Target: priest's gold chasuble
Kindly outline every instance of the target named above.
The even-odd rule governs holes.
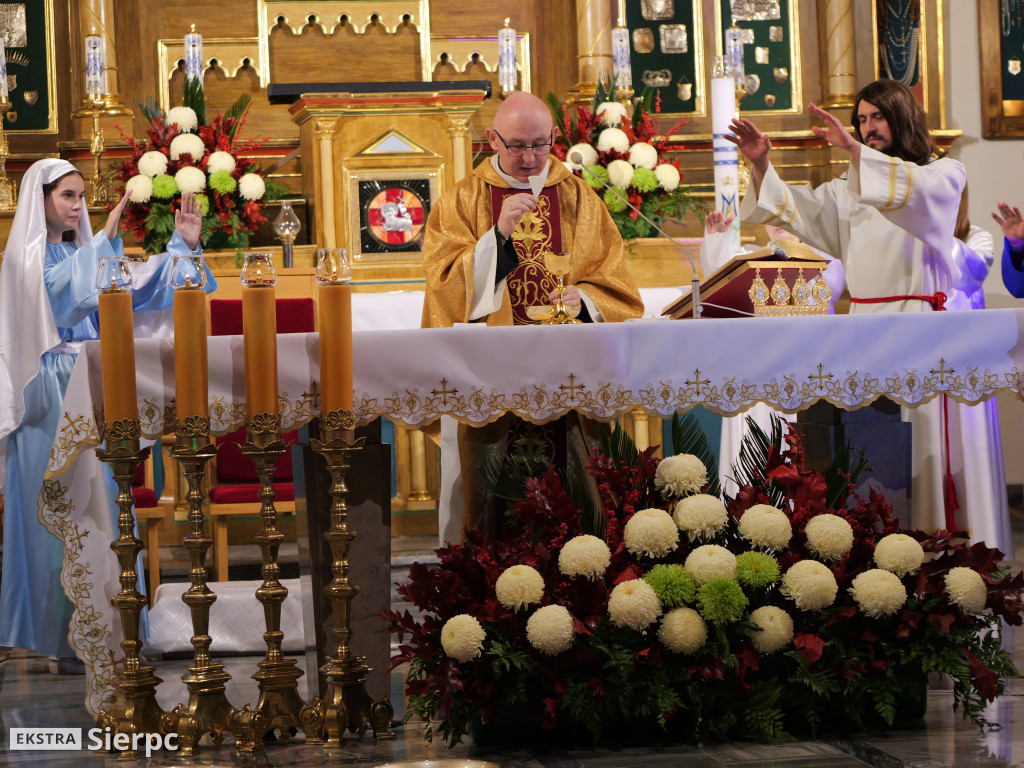
[[[635,281],[626,266],[622,240],[601,198],[584,182],[567,170],[560,160],[551,155],[549,174],[539,199],[538,210],[522,217],[512,237],[519,259],[518,267],[506,278],[504,298],[499,309],[476,321],[494,325],[508,325],[531,322],[526,316],[526,306],[549,303],[547,297],[556,282],[543,266],[543,253],[549,250],[574,251],[576,259],[565,284],[577,286],[593,301],[606,323],[641,316],[643,307]],[[441,197],[431,212],[426,225],[424,251],[426,286],[423,327],[443,327],[470,321],[474,287],[474,252],[479,240],[495,226],[505,196],[525,191],[511,188],[488,160],[479,164],[472,173]]]

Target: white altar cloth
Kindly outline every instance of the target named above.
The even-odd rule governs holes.
[[[441,329],[356,332],[354,336],[356,415],[360,424],[381,416],[416,428],[446,413],[465,423],[484,424],[509,411],[533,422],[545,422],[574,409],[596,420],[609,421],[637,406],[661,418],[699,403],[720,414],[738,414],[760,401],[786,412],[797,411],[822,398],[846,410],[858,408],[884,395],[911,408],[945,393],[958,402],[977,403],[1003,391],[1022,399],[1024,359],[1024,309],[753,319],[643,320],[621,324],[502,328],[472,325]],[[72,643],[88,666],[87,707],[95,713],[109,681],[119,630],[110,599],[118,588],[118,567],[108,544],[114,537],[94,453],[102,394],[99,342],[86,342],[73,372],[40,503],[40,520],[65,543],[64,588],[76,607],[70,634]],[[285,430],[310,422],[319,411],[317,334],[292,334],[278,337],[280,409]],[[139,403],[143,434],[153,439],[174,427],[173,340],[147,339],[135,342]],[[209,362],[212,431],[222,434],[243,425],[245,408],[242,337],[210,337]]]

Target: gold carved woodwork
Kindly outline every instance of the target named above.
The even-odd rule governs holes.
[[[447,56],[447,63],[453,67],[457,74],[463,74],[475,63],[479,64],[488,72],[497,74],[498,68],[498,44],[497,37],[459,37],[431,36],[430,43],[429,61],[432,74],[442,62],[442,56]],[[517,69],[519,73],[519,91],[532,92],[531,52],[530,33],[517,35],[516,54]]]
[[[203,72],[216,68],[229,78],[234,78],[242,68],[248,64],[258,73],[260,88],[266,88],[269,82],[269,67],[260,58],[261,47],[259,39],[252,37],[228,38],[203,37]],[[170,81],[178,67],[179,61],[184,58],[184,43],[182,38],[157,40],[160,93],[160,105],[165,111],[171,107],[169,88]]]

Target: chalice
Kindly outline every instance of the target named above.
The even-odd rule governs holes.
[[[575,324],[580,322],[566,307],[563,301],[563,294],[566,288],[564,280],[571,270],[574,263],[574,252],[547,252],[544,256],[545,268],[557,278],[557,284],[556,289],[558,296],[555,306],[548,318],[544,320],[542,324]]]

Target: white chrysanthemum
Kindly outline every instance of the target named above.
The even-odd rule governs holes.
[[[562,163],[566,170],[572,173],[578,168],[575,165],[567,160],[563,160]]]
[[[181,193],[197,193],[202,191],[206,186],[206,176],[201,170],[193,166],[187,166],[182,168],[175,174],[174,178]]]
[[[877,543],[874,554],[874,561],[881,568],[891,572],[900,577],[917,572],[924,560],[925,554],[921,545],[916,539],[906,534],[898,533],[885,536]]]
[[[699,587],[712,579],[720,577],[730,579],[736,579],[736,558],[734,554],[724,547],[717,545],[703,545],[693,550],[687,557],[684,564],[685,569],[693,575]]]
[[[603,102],[596,107],[596,114],[604,126],[618,126],[626,116],[626,110],[625,106],[617,102]]]
[[[679,454],[664,458],[659,464],[655,476],[655,487],[663,492],[664,496],[674,495],[679,496],[696,493],[708,482],[706,466],[696,456],[689,454]]]
[[[151,178],[165,173],[167,168],[168,162],[166,155],[158,151],[147,151],[139,158],[138,165],[138,170],[140,174]]]
[[[809,611],[816,611],[828,606],[834,602],[838,589],[838,585],[834,575],[830,569],[817,561],[809,560],[802,560],[791,566],[783,576],[780,591],[795,602],[798,609]]]
[[[657,163],[658,159],[658,154],[656,149],[650,144],[646,142],[636,142],[631,147],[629,151],[629,161],[633,166],[653,169]]]
[[[446,654],[460,662],[465,662],[480,655],[485,634],[483,627],[475,617],[467,614],[462,614],[451,617],[442,627],[441,638],[441,644]]]
[[[826,560],[836,560],[848,553],[852,546],[854,537],[852,527],[845,519],[833,514],[825,514],[816,515],[805,526],[808,547],[813,554]]]
[[[739,521],[739,532],[756,547],[775,549],[782,549],[787,546],[792,536],[792,527],[789,519],[784,512],[770,505],[760,504],[748,508],[743,514]]]
[[[631,181],[634,174],[634,168],[630,163],[624,160],[613,160],[608,164],[607,169],[610,181],[615,187],[626,188]]]
[[[235,159],[230,153],[223,151],[214,151],[209,157],[207,163],[207,172],[211,174],[222,170],[228,173],[233,173],[236,167],[236,163]]]
[[[651,508],[637,511],[624,526],[623,540],[627,549],[634,555],[645,555],[652,558],[661,558],[678,547],[679,529],[670,515],[662,509]]]
[[[528,619],[526,627],[527,640],[536,648],[547,655],[556,655],[566,650],[571,646],[573,639],[573,618],[567,609],[563,606],[554,604],[540,608]]]
[[[711,538],[726,525],[728,518],[726,507],[719,498],[706,494],[698,494],[681,499],[674,507],[674,519],[679,529],[686,533],[690,541],[706,540]]]
[[[202,139],[198,135],[186,133],[174,137],[171,141],[170,146],[171,159],[176,161],[181,159],[186,155],[190,157],[193,163],[198,163],[203,157],[205,153],[205,145]]]
[[[597,164],[599,160],[598,153],[590,143],[580,143],[571,146],[567,154],[567,159],[569,159],[569,164],[572,169],[578,169],[582,166],[572,162],[571,159],[576,153],[580,154],[583,166],[588,166]]]
[[[653,588],[641,579],[632,579],[616,585],[609,596],[608,607],[609,616],[616,625],[637,630],[644,630],[658,619],[662,612],[661,604]]]
[[[681,179],[679,170],[673,165],[669,163],[663,163],[656,166],[654,170],[656,179],[664,190],[671,192],[679,186]]]
[[[544,580],[540,573],[532,567],[527,565],[515,565],[505,569],[495,582],[495,593],[500,603],[505,607],[511,610],[516,610],[541,601],[544,593]]]
[[[658,632],[659,639],[670,651],[691,655],[701,648],[706,640],[708,633],[706,623],[696,610],[688,607],[679,607],[669,612],[663,619]]]
[[[953,567],[945,577],[945,590],[949,597],[951,602],[960,606],[965,612],[976,614],[984,610],[987,599],[987,586],[982,576],[971,568],[963,567]]]
[[[620,129],[612,127],[602,130],[599,135],[596,148],[600,152],[605,152],[611,150],[624,154],[628,151],[630,145],[628,136]]]
[[[905,604],[907,597],[907,592],[899,577],[887,570],[874,569],[863,572],[854,578],[849,591],[861,609],[867,616],[874,617],[893,614]]]
[[[752,612],[748,620],[762,629],[751,633],[751,641],[756,650],[762,653],[770,654],[782,649],[791,642],[794,636],[794,626],[792,618],[785,610],[775,606],[763,606]]]
[[[607,544],[600,538],[590,535],[579,535],[568,541],[563,547],[559,555],[558,566],[561,573],[567,576],[583,575],[593,580],[602,577],[610,564],[611,554]]]
[[[252,173],[248,173],[241,176],[238,183],[238,187],[239,193],[244,199],[252,201],[261,199],[266,191],[265,183],[262,177],[257,174]]]
[[[187,132],[195,130],[198,126],[198,118],[196,112],[191,108],[182,106],[170,109],[166,115],[166,124],[169,126],[177,126],[179,132]]]
[[[126,184],[126,189],[130,194],[130,201],[136,203],[143,203],[147,202],[151,199],[153,190],[152,178],[142,175],[137,175],[130,178]]]

